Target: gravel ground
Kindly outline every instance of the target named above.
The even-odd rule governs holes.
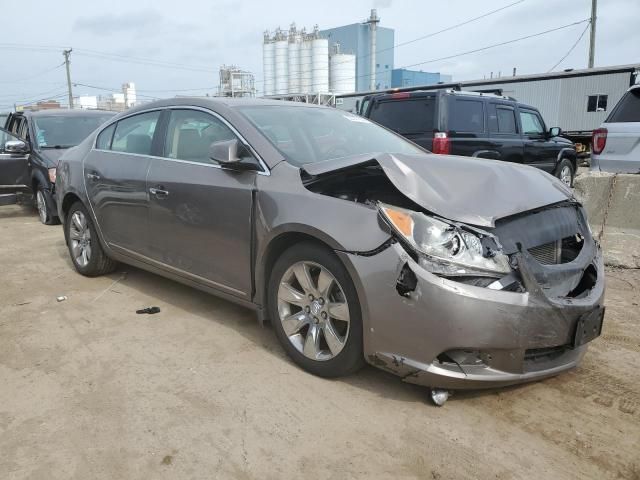
[[[431,407],[424,389],[403,383],[397,378],[369,367],[348,378],[330,381],[314,377],[295,367],[283,354],[270,327],[261,328],[250,311],[154,275],[126,266],[108,277],[87,279],[72,271],[60,227],[40,226],[34,213],[19,207],[0,208],[0,472],[1,479],[116,479],[305,478],[548,479],[640,479],[640,270],[608,270],[607,313],[602,337],[594,341],[579,369],[541,382],[508,389],[455,394],[443,408]],[[134,310],[155,304],[163,310],[158,315],[136,315]],[[67,301],[56,302],[58,295],[67,295]]]

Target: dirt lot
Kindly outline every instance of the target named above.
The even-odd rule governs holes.
[[[608,271],[607,313],[603,336],[593,343],[580,369],[546,381],[505,390],[455,395],[442,409],[429,405],[426,390],[369,367],[347,379],[328,381],[304,373],[286,359],[271,329],[259,327],[252,313],[227,302],[128,266],[109,276],[90,280],[73,272],[59,227],[40,226],[34,213],[17,207],[0,208],[0,477],[4,479],[98,479],[321,478],[532,479],[640,479],[640,271]],[[135,315],[136,308],[159,305],[163,311],[156,315]],[[58,303],[57,295],[66,295],[68,300]]]

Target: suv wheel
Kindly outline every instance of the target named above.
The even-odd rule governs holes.
[[[326,248],[312,243],[301,243],[284,252],[274,265],[268,287],[268,309],[279,341],[291,359],[305,370],[322,377],[337,377],[353,373],[364,364],[363,351],[361,312],[355,288],[347,271],[335,254]]]
[[[81,202],[75,202],[68,212],[65,219],[65,235],[70,255],[75,268],[80,274],[91,277],[98,276],[112,272],[116,268],[117,263],[106,255],[99,240],[94,224],[88,212]]]
[[[566,158],[562,159],[557,169],[556,176],[564,183],[569,187],[573,187],[573,182],[575,175],[575,170],[572,162]]]
[[[59,218],[54,213],[53,200],[49,191],[46,190],[42,185],[38,185],[36,193],[36,207],[38,211],[39,220],[46,225],[56,225],[60,223]]]

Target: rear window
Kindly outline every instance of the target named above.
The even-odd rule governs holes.
[[[449,119],[449,130],[457,132],[480,133],[484,132],[484,124],[483,101],[456,99],[450,106]]]
[[[370,119],[400,134],[410,134],[431,133],[434,129],[435,113],[434,115],[435,106],[434,97],[425,98],[385,101],[374,103]]]
[[[612,113],[606,121],[608,123],[636,122],[640,122],[640,88],[635,89],[627,92],[622,98]]]

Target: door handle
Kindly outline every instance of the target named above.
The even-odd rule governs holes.
[[[92,180],[90,181],[95,181],[100,180],[101,177],[99,175],[91,173],[87,173],[86,175],[87,179]]]
[[[169,195],[169,191],[163,189],[151,187],[149,190],[150,194],[151,194],[157,197],[157,198],[166,197]]]

